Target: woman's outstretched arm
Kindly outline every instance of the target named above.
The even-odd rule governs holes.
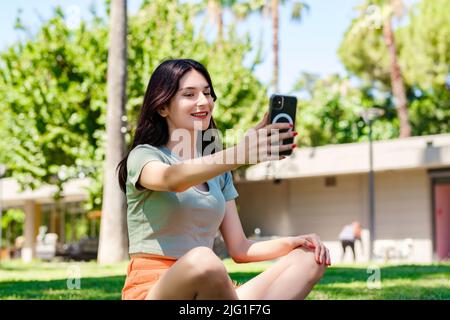
[[[220,151],[213,154],[188,160],[172,165],[165,164],[159,161],[151,161],[145,165],[140,175],[139,182],[141,186],[150,190],[163,191],[181,192],[191,187],[209,180],[228,171],[233,170],[244,164],[254,163],[271,160],[280,160],[279,152],[291,149],[296,145],[280,145],[280,141],[287,138],[292,137],[293,133],[289,132],[278,134],[276,140],[269,137],[273,130],[288,129],[289,123],[278,123],[265,126],[267,120],[265,116],[263,121],[249,131],[244,139],[237,145]]]
[[[142,170],[139,180],[139,184],[143,187],[152,190],[159,191],[182,192],[191,187],[197,185],[226,172],[237,168],[242,165],[233,161],[225,162],[223,159],[228,156],[229,157],[235,152],[233,146],[211,155],[182,162],[172,165],[165,164],[159,161],[152,161],[146,164]]]

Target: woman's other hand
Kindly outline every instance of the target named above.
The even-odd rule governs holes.
[[[315,251],[315,259],[318,264],[322,264],[331,265],[331,259],[329,250],[323,243],[320,239],[318,235],[314,234],[309,234],[307,235],[300,235],[292,238],[293,244],[293,248],[299,247],[303,247],[308,248]]]

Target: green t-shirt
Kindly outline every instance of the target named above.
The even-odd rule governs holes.
[[[236,198],[238,194],[233,184],[231,172],[227,172],[207,181],[209,191],[202,191],[195,187],[191,187],[183,192],[168,192],[156,191],[143,188],[138,184],[140,174],[145,165],[151,161],[160,161],[170,165],[183,161],[164,146],[156,147],[147,144],[137,145],[130,153],[127,162],[127,171],[128,175],[126,183],[127,215],[129,242],[129,253],[151,253],[179,258],[191,249],[200,246],[212,248],[215,237],[225,214],[225,202]]]

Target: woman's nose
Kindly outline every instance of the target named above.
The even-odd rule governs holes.
[[[208,100],[205,95],[201,92],[199,95],[198,102],[197,100],[197,105],[202,105],[209,104],[208,101]]]

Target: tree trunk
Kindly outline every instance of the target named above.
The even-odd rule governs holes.
[[[271,3],[272,20],[273,26],[273,74],[272,85],[274,92],[278,92],[279,88],[278,87],[279,63],[279,36],[278,38],[279,32],[279,0],[272,0]]]
[[[208,16],[209,16],[211,21],[215,24],[217,25],[217,42],[220,48],[222,42],[223,36],[223,28],[224,24],[223,19],[223,9],[221,1],[217,0],[208,0],[207,5]]]
[[[400,121],[400,138],[409,137],[411,136],[411,128],[409,123],[409,119],[407,105],[407,99],[406,97],[404,83],[400,67],[398,61],[395,42],[394,35],[392,27],[391,18],[385,19],[383,30],[384,39],[389,51],[391,67],[390,68],[390,72],[391,84],[393,95],[395,99],[395,105],[397,109],[397,113]]]
[[[219,43],[221,43],[223,39],[223,13],[221,8],[219,8],[219,12],[217,13],[217,17],[218,35],[218,39]]]
[[[126,221],[126,210],[125,197],[120,189],[116,173],[116,167],[124,156],[125,150],[125,140],[121,128],[126,126],[122,120],[125,113],[127,68],[127,5],[126,0],[112,0],[110,15],[110,32],[108,62],[107,87],[108,92],[106,128],[106,155],[104,171],[104,181],[100,237],[98,259],[98,263],[112,263],[127,259],[128,243]]]

